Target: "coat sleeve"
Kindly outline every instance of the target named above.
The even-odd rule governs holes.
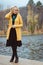
[[[23,25],[23,21],[21,15],[19,17],[19,26],[22,27]]]
[[[23,27],[23,21],[21,15],[19,13],[19,25],[14,25],[14,27]]]
[[[6,19],[10,19],[10,16],[11,12],[10,12],[6,14],[5,17]]]

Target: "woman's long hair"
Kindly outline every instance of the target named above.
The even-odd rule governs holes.
[[[19,8],[16,6],[15,6],[10,9],[11,13],[12,15],[14,10],[16,7],[19,13]]]

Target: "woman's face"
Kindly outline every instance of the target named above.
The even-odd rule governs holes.
[[[17,7],[14,7],[13,13],[16,14],[18,13],[18,11]]]

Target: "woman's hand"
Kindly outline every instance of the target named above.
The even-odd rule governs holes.
[[[21,28],[22,26],[22,24],[18,25],[12,25],[13,28]]]
[[[12,28],[15,28],[15,25],[12,25]]]

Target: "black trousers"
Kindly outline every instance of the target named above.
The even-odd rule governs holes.
[[[12,46],[12,50],[13,52],[11,60],[14,60],[14,56],[17,60],[18,59],[17,50],[17,46]]]

